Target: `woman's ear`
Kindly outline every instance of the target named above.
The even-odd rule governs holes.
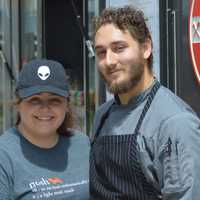
[[[14,108],[18,113],[19,111],[20,107],[19,109],[21,101],[20,99],[16,99],[13,104]]]
[[[17,99],[13,104],[14,108],[18,111],[19,107],[19,103]]]
[[[150,39],[146,39],[145,43],[143,43],[143,48],[144,50],[143,55],[144,59],[148,59],[150,56],[152,52],[152,43]]]

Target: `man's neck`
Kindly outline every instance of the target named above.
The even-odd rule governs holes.
[[[142,92],[149,88],[153,83],[154,81],[154,77],[152,73],[144,73],[143,77],[141,79],[136,86],[135,86],[127,92],[122,94],[118,94],[121,104],[124,105],[128,104],[130,99],[137,96]]]

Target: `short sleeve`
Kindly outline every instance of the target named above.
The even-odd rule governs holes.
[[[10,177],[10,172],[11,168],[10,163],[8,157],[7,157],[5,152],[0,149],[0,200],[11,200],[11,195],[12,181]]]

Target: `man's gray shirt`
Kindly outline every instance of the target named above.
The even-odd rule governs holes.
[[[140,130],[140,134],[138,138],[138,144],[140,147],[140,157],[143,171],[147,179],[151,183],[162,192],[163,199],[168,200],[199,200],[200,192],[200,120],[188,105],[166,88],[161,86],[156,95],[145,117]],[[131,100],[127,105],[121,105],[117,98],[106,103],[101,106],[96,115],[93,133],[96,134],[102,115],[112,106],[107,119],[106,119],[99,136],[108,135],[112,135],[133,134],[140,115],[148,97],[149,89]],[[157,181],[155,173],[158,179]]]

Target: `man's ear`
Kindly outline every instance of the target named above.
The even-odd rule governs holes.
[[[144,59],[148,59],[150,56],[152,52],[152,43],[150,39],[146,39],[145,43],[143,43],[143,48],[144,52],[143,50],[143,55]]]

